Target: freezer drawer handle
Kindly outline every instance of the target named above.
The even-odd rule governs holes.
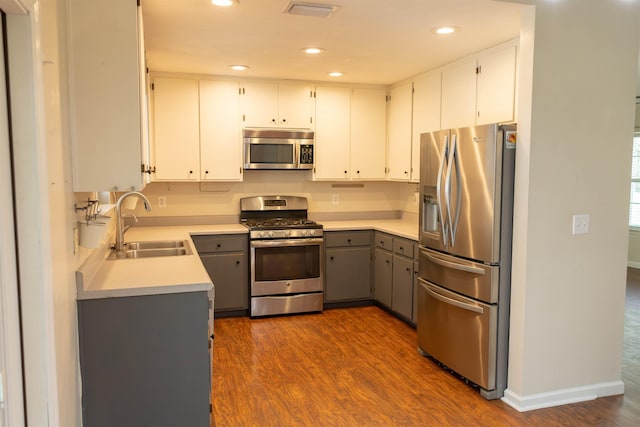
[[[439,294],[435,292],[430,289],[423,283],[420,283],[426,292],[431,296],[447,304],[452,305],[465,310],[474,312],[482,315],[484,311],[483,308],[461,302],[447,297]],[[422,282],[422,279],[418,279],[421,281]]]
[[[421,252],[432,262],[440,265],[444,267],[450,268],[475,274],[480,275],[485,275],[485,270],[476,267],[465,265],[443,260],[435,257],[424,251]]]

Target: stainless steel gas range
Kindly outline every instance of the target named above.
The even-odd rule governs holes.
[[[307,198],[292,196],[259,196],[240,199],[240,222],[249,228],[251,268],[250,273],[250,315],[253,317],[273,315],[323,311],[323,226],[307,218]]]

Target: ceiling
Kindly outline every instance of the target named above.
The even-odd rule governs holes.
[[[327,18],[286,14],[284,10],[291,0],[237,0],[233,7],[223,8],[212,6],[210,0],[142,0],[147,67],[152,71],[223,75],[257,78],[269,78],[388,85],[448,63],[469,54],[519,36],[521,5],[493,0],[312,0],[308,2],[336,5],[338,10]],[[431,29],[442,25],[456,26],[460,30],[449,36],[436,35]],[[324,47],[323,55],[310,56],[302,52],[303,47]],[[232,64],[250,65],[247,71],[239,72],[227,68]],[[327,75],[332,71],[341,71],[343,76],[335,79]]]

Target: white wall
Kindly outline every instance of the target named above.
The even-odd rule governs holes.
[[[141,217],[146,216],[218,215],[237,215],[239,211],[239,198],[258,195],[282,194],[308,197],[310,214],[333,212],[363,212],[402,211],[418,214],[418,204],[414,202],[414,194],[417,190],[417,184],[391,182],[341,183],[319,182],[310,181],[312,173],[301,171],[245,171],[243,182],[233,183],[155,183],[149,184],[142,192],[150,198],[153,211],[146,215],[141,205],[137,206],[135,214]],[[162,208],[158,207],[158,200],[161,196],[166,198],[167,207]],[[338,194],[339,204],[333,204],[331,198],[333,194]]]
[[[622,393],[621,373],[628,227],[628,207],[631,143],[634,124],[634,102],[636,71],[638,60],[638,2],[587,0],[564,0],[554,2],[538,1],[536,8],[525,11],[522,21],[520,88],[518,109],[519,137],[517,160],[509,371],[509,381],[505,401],[521,410]],[[591,215],[590,234],[571,236],[572,214]]]

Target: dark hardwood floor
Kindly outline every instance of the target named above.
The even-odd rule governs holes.
[[[581,403],[520,413],[499,400],[486,401],[476,390],[416,353],[416,333],[414,329],[377,307],[369,307],[327,310],[321,314],[252,319],[245,317],[216,319],[213,384],[213,425],[218,427],[237,426],[576,426],[640,426],[640,271],[630,270],[628,278],[625,325],[625,342],[622,379],[625,383],[625,394]]]

